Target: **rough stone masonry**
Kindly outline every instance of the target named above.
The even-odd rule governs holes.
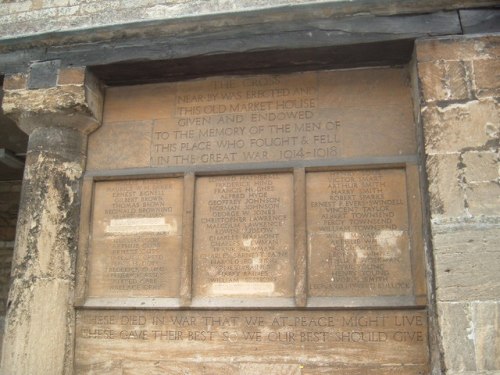
[[[499,272],[500,256],[498,241],[500,225],[499,206],[500,202],[499,165],[500,127],[500,110],[498,99],[500,92],[500,38],[496,36],[466,38],[460,37],[418,41],[416,47],[421,93],[421,112],[425,141],[426,167],[429,185],[433,253],[434,257],[436,294],[441,340],[445,367],[449,374],[496,373],[500,370],[500,276]]]

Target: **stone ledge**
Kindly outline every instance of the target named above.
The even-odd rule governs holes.
[[[24,75],[7,76],[4,86],[4,94],[2,106],[4,114],[12,118],[22,130],[29,134],[36,128],[41,126],[73,128],[87,134],[93,131],[99,126],[102,119],[103,96],[103,89],[97,79],[90,73],[84,74],[83,68],[76,68],[59,70],[56,79],[59,85],[51,87],[34,89],[27,89]]]

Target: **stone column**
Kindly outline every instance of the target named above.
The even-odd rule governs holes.
[[[5,90],[3,109],[6,114],[14,119],[22,130],[29,134],[29,140],[16,237],[1,367],[1,373],[6,375],[23,374],[72,374],[74,322],[73,298],[77,242],[79,222],[80,186],[85,163],[87,135],[99,126],[102,112],[102,93],[97,81],[82,69],[59,69],[59,62],[43,62],[31,67],[29,76],[6,77],[4,84]]]

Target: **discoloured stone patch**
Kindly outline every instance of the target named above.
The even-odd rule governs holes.
[[[464,216],[464,195],[460,185],[459,174],[457,167],[459,160],[459,154],[448,154],[446,155],[430,155],[427,160],[427,166],[429,178],[429,189],[432,218],[435,219],[442,217],[455,216]]]
[[[429,106],[424,108],[423,115],[426,149],[427,154],[458,152],[477,148],[479,149],[484,148],[488,149],[489,142],[498,142],[498,135],[500,124],[499,106],[494,100],[474,100],[463,104],[450,104],[443,108],[436,106]]]

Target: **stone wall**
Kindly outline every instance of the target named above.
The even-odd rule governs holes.
[[[0,350],[3,337],[4,326],[6,310],[6,303],[8,294],[12,257],[14,245],[15,231],[19,206],[20,193],[21,187],[21,181],[4,181],[0,183]]]
[[[418,41],[416,47],[421,94],[421,114],[424,131],[427,175],[428,173],[432,240],[435,270],[435,289],[444,365],[447,374],[498,374],[500,369],[500,251],[499,244],[500,218],[499,149],[500,121],[498,100],[500,93],[500,36],[473,38],[458,37]]]

